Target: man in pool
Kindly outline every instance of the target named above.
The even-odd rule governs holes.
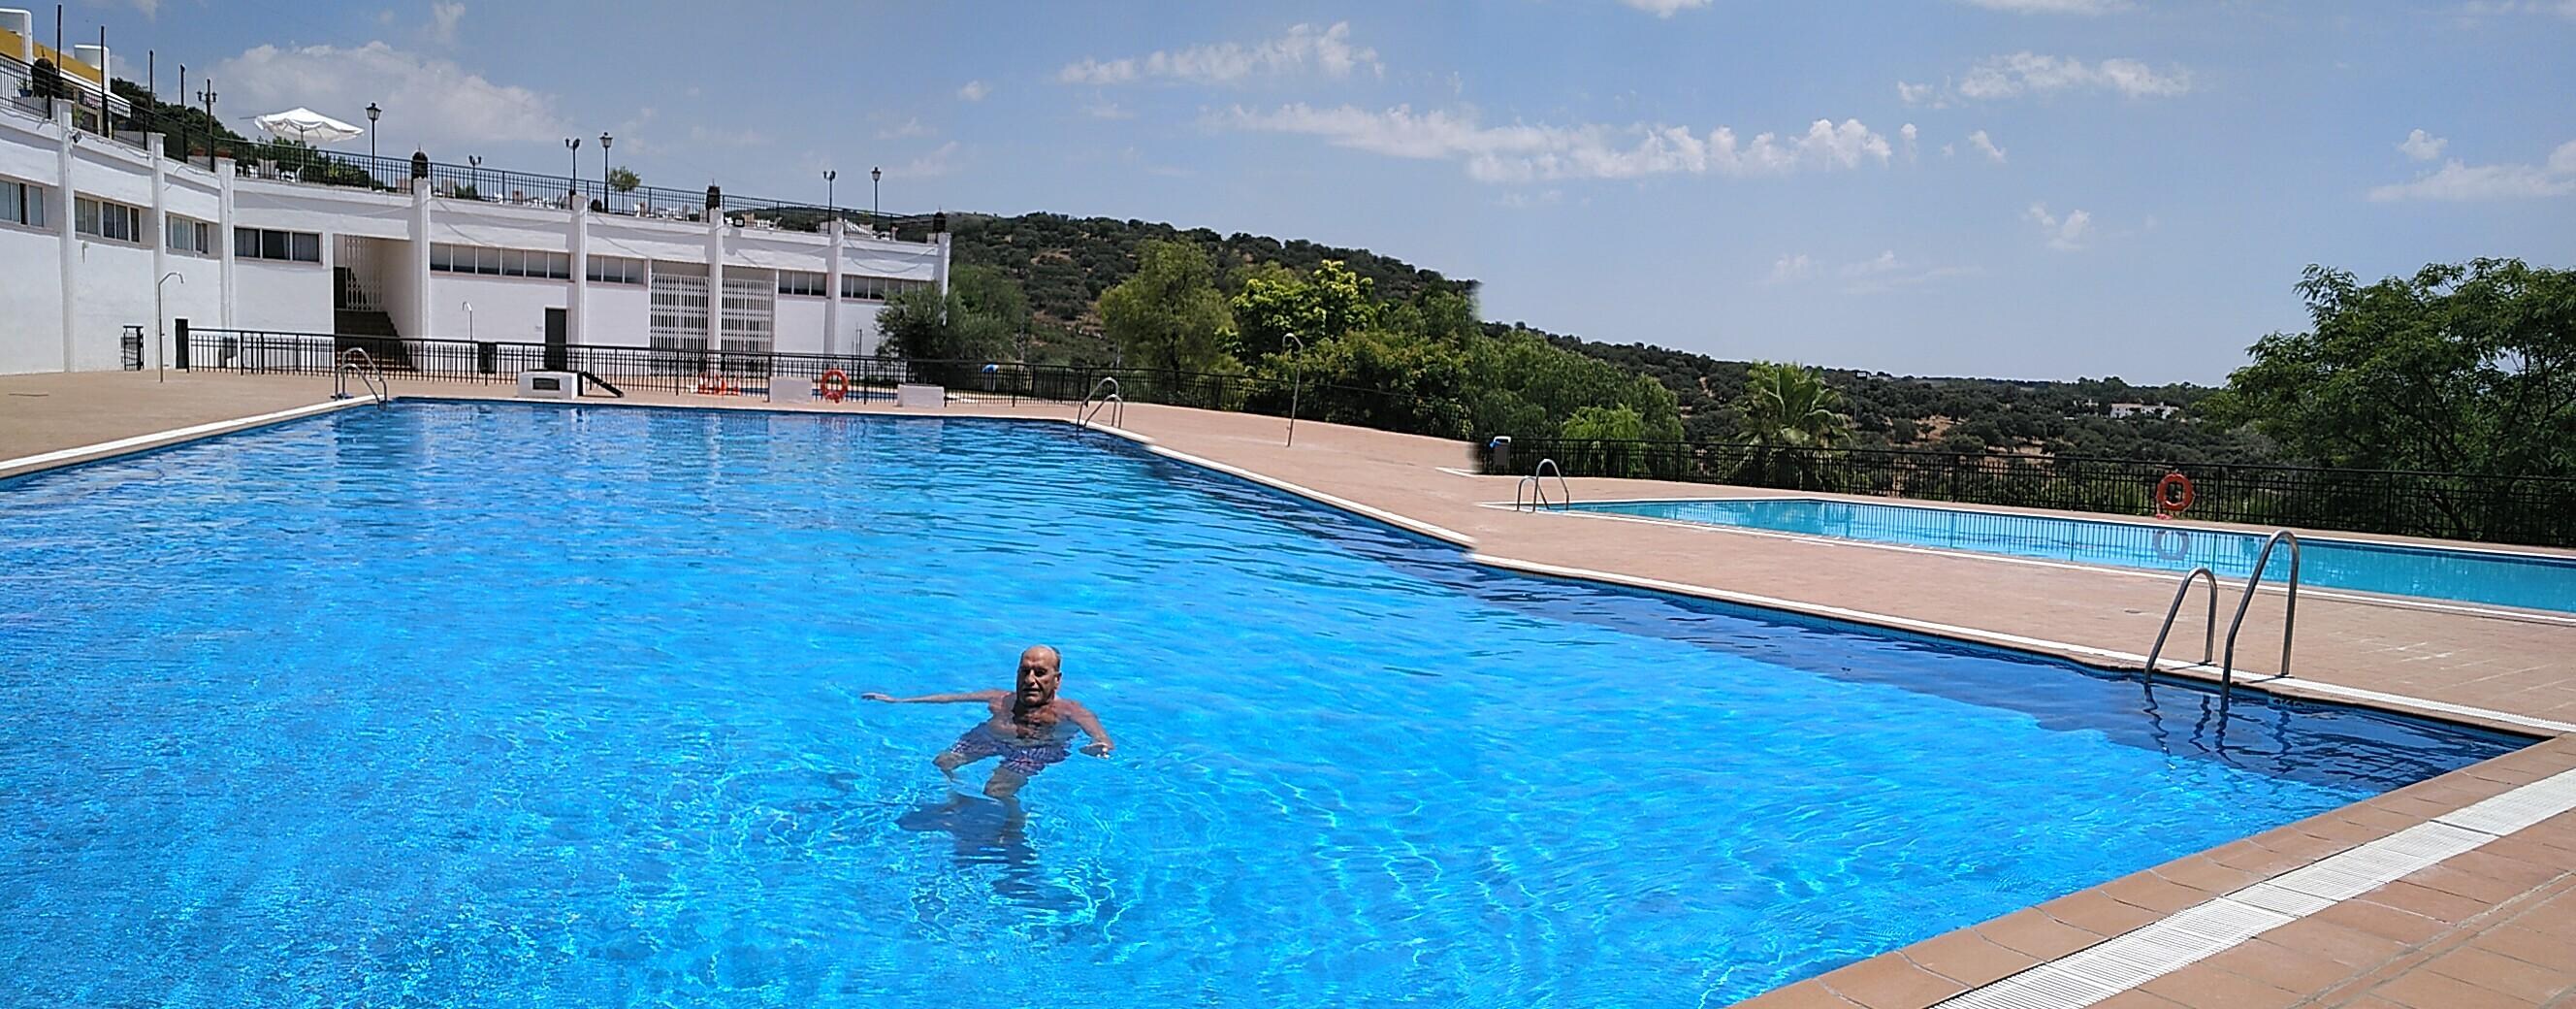
[[[933,759],[936,767],[953,781],[958,768],[993,756],[1003,758],[983,789],[985,795],[1009,804],[1033,774],[1068,757],[1068,744],[1077,731],[1088,733],[1093,741],[1081,748],[1085,754],[1106,759],[1117,746],[1088,708],[1058,694],[1062,662],[1056,649],[1040,644],[1029,648],[1020,655],[1015,691],[992,690],[898,698],[882,693],[864,693],[862,699],[888,703],[985,703],[989,718],[966,732],[946,751]]]

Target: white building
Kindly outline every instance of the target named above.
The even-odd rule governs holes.
[[[619,347],[851,355],[876,351],[878,313],[890,293],[947,283],[949,242],[944,231],[928,242],[896,241],[835,217],[818,232],[792,231],[740,210],[714,209],[716,191],[684,207],[621,198],[615,213],[563,192],[530,195],[537,177],[474,169],[495,193],[416,156],[413,171],[352,186],[297,182],[293,172],[221,159],[210,168],[154,156],[159,137],[76,130],[70,103],[59,103],[52,121],[8,73],[0,73],[0,373],[112,369],[121,366],[121,335],[140,326],[146,368],[162,362],[162,333],[182,318],[198,329]],[[1,71],[33,63],[34,43],[1,23]]]

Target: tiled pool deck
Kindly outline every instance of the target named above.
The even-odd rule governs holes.
[[[2078,1005],[2095,996],[2038,996],[2050,979],[2100,961],[2134,961],[2129,950],[2188,925],[2203,908],[2268,903],[2247,894],[2323,891],[2288,874],[2340,855],[2319,872],[2366,861],[2390,877],[2345,881],[2328,899],[2289,894],[2299,913],[2259,919],[2250,938],[2200,939],[2201,958],[2173,954],[2091,1005],[2230,1007],[2328,1006],[2389,1007],[2576,1006],[2576,813],[2526,803],[2552,790],[2576,794],[2576,618],[2556,614],[2402,605],[2353,597],[2302,596],[2293,677],[2277,678],[2280,597],[2257,600],[2238,654],[2255,687],[2481,723],[2554,738],[2519,752],[1843,968],[1744,1003],[1764,1007],[1816,1006],[1915,1009],[1955,999],[1962,1005]],[[1281,420],[1141,405],[1126,408],[1124,428],[1158,448],[1405,521],[1462,543],[1485,563],[1606,578],[2000,643],[2133,669],[2153,637],[2175,583],[2162,576],[1565,514],[1529,514],[1487,506],[1512,497],[1514,478],[1457,475],[1468,459],[1462,444],[1304,421],[1288,449]],[[0,377],[0,461],[313,405],[329,392],[324,378],[112,373]],[[1774,493],[1643,481],[1575,479],[1572,493],[1584,500]],[[954,403],[946,414],[1065,419],[1063,404]],[[506,398],[508,387],[396,381],[397,395]],[[2464,839],[2414,863],[2376,857],[2427,832]],[[768,408],[761,401],[637,393],[628,403]],[[2194,600],[2168,654],[2195,651]],[[2527,813],[2502,825],[2482,812],[2500,806]]]

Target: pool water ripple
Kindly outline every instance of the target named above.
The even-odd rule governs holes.
[[[2520,741],[2340,708],[2157,688],[2045,661],[1650,594],[1480,570],[1447,548],[1065,428],[991,423],[429,402],[333,416],[0,484],[0,971],[0,1005],[1194,1005],[1693,1006],[1722,1003],[2505,751]],[[1024,826],[942,786],[926,762],[976,718],[970,707],[869,705],[858,694],[1002,687],[1021,644],[1062,645],[1068,691],[1097,709],[1122,743],[1113,761],[1068,760],[1030,785]]]

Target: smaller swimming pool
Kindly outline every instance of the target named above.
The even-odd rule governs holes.
[[[1889,544],[1959,550],[2096,565],[2180,572],[2205,564],[2223,579],[2241,579],[2249,574],[2264,539],[2239,532],[2137,522],[2089,520],[1921,506],[1800,498],[1593,501],[1573,506],[1580,510]],[[2480,550],[2450,550],[2320,538],[2302,538],[2302,584],[2309,586],[2576,613],[2576,559]],[[2287,576],[2286,550],[2274,553],[2267,578]]]

